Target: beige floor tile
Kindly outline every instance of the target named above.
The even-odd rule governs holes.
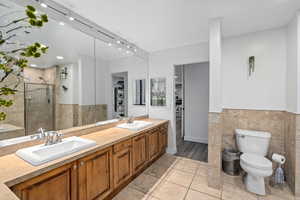
[[[227,183],[225,183],[223,184],[222,199],[225,200],[257,200],[258,198],[256,195],[251,193],[247,191],[246,190],[243,185],[235,185]]]
[[[185,187],[189,187],[192,181],[194,176],[193,174],[178,170],[174,169],[172,169],[169,173],[166,178],[167,181],[180,185]]]
[[[209,165],[207,163],[200,161],[187,158],[183,157],[180,157],[180,161],[181,160],[185,162],[198,164],[197,165],[199,166],[206,167],[206,165]]]
[[[162,200],[183,200],[186,194],[188,189],[179,185],[167,181],[163,181],[162,183],[158,185],[151,195]]]
[[[125,188],[112,199],[115,200],[144,200],[148,199],[149,196],[144,194],[144,193],[141,192],[129,187],[127,187]]]
[[[207,176],[202,176],[196,175],[194,178],[190,187],[192,189],[200,192],[205,193],[212,196],[219,198],[221,197],[221,190],[216,189],[208,186],[207,181]]]
[[[199,165],[197,171],[196,170],[196,175],[205,176],[207,176],[207,170],[208,170],[207,166],[201,165]]]
[[[175,169],[183,171],[190,173],[195,174],[199,166],[199,164],[193,161],[184,159],[182,159],[178,161],[174,166]]]
[[[231,176],[224,173],[222,173],[223,178],[223,182],[226,183],[235,184],[233,185],[238,185],[243,184],[243,180],[242,176]]]
[[[217,200],[220,198],[216,198],[211,196],[197,191],[191,190],[189,190],[186,196],[185,200]]]
[[[155,164],[162,166],[167,167],[169,168],[174,166],[179,159],[180,161],[180,158],[170,154],[165,153],[167,154],[165,154],[154,163]]]
[[[163,179],[166,175],[167,177],[167,175],[172,168],[171,168],[164,166],[156,164],[152,164],[151,166],[146,169],[144,173],[155,177],[161,179]]]
[[[146,199],[149,200],[161,200],[153,196],[150,196]]]
[[[159,179],[153,176],[148,175],[143,173],[144,174],[141,174],[130,183],[129,186],[130,187],[144,193],[145,194],[150,194],[159,183],[160,181]]]
[[[286,185],[282,188],[277,188],[271,187],[269,186],[267,191],[267,195],[265,196],[259,196],[259,200],[294,200],[295,198],[295,197],[288,186]]]

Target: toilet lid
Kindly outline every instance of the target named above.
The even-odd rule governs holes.
[[[258,156],[253,154],[243,153],[240,158],[242,162],[243,162],[248,165],[255,168],[264,169],[272,169],[272,162],[266,158],[262,156]]]

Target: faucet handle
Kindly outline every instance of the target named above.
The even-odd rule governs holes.
[[[63,134],[64,133],[58,132],[57,131],[57,136],[56,141],[57,143],[62,142]]]
[[[36,131],[43,133],[45,132],[45,129],[44,128],[40,128]]]
[[[40,137],[43,138],[46,136],[46,130],[42,128],[39,128],[37,131],[38,134],[40,134]]]
[[[45,135],[46,141],[45,139],[45,144],[46,146],[49,145],[53,144],[54,135],[53,132],[48,132],[44,133]]]

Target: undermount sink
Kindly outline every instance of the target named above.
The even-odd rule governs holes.
[[[144,128],[153,124],[152,122],[142,121],[134,121],[131,123],[125,123],[117,125],[118,128],[122,128],[136,131],[140,130]]]
[[[96,142],[92,140],[85,139],[78,137],[73,136],[75,137],[70,137],[65,139],[64,138],[62,142],[55,144],[46,146],[43,144],[30,147],[18,150],[15,154],[24,160],[35,166],[43,164],[48,162],[71,154],[79,151],[93,146],[96,145]]]

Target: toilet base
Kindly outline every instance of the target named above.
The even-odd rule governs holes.
[[[251,175],[252,174],[247,173],[246,178],[245,176],[245,181],[246,189],[250,192],[260,195],[266,195],[265,188],[265,184],[264,177],[260,177]]]

